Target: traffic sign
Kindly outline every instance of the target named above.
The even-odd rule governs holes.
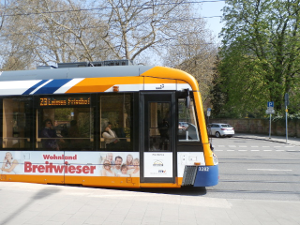
[[[266,111],[266,114],[275,114],[275,110],[273,108],[269,107]]]
[[[211,108],[208,108],[207,111],[207,116],[209,117],[211,114]]]
[[[285,106],[288,106],[289,104],[289,94],[287,93],[285,93]]]
[[[267,103],[268,107],[274,107],[274,101],[270,101]]]

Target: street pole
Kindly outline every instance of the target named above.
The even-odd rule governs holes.
[[[272,114],[273,114],[275,113],[274,108],[274,103],[273,101],[269,101],[267,104],[268,107],[266,111],[266,114],[270,114],[270,118],[269,129],[269,139],[271,139],[271,120]]]
[[[285,93],[285,103],[286,111],[285,109],[286,113],[286,144],[288,141],[288,118],[287,120],[288,112],[289,98],[289,94],[287,93]]]
[[[271,139],[271,118],[272,114],[270,112],[270,118],[269,131],[269,139]]]
[[[288,110],[286,105],[286,144],[288,141],[288,122],[287,118]]]

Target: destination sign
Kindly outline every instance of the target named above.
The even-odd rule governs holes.
[[[86,105],[90,105],[90,97],[56,97],[58,98],[50,97],[43,97],[45,98],[40,98],[40,106],[77,106]]]

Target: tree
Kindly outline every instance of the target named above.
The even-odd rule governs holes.
[[[1,34],[2,29],[5,19],[6,3],[7,2],[2,2],[1,0],[0,5],[0,36]],[[1,43],[0,41],[0,45],[1,47]],[[1,58],[1,60],[0,63],[2,60]],[[0,65],[2,64],[1,62]]]
[[[10,1],[10,18],[6,27],[3,35],[6,39],[6,45],[8,49],[13,46],[17,46],[18,54],[30,56],[30,60],[27,64],[34,63],[46,65],[63,62],[82,61],[89,61],[105,59],[108,53],[102,50],[100,54],[99,48],[105,44],[99,37],[103,31],[102,21],[97,20],[87,11],[80,9],[84,6],[79,3],[76,4],[70,1],[58,0],[26,0],[22,1]],[[7,51],[13,54],[13,49]]]
[[[9,57],[8,57],[6,61],[3,63],[2,70],[5,71],[18,70],[22,70],[26,69],[25,60],[23,60],[13,56]]]
[[[164,56],[163,57],[165,65],[183,70],[193,75],[196,79],[198,81],[203,101],[205,102],[209,102],[210,90],[212,88],[212,84],[214,71],[214,65],[216,58],[217,53],[217,49],[210,31],[206,27],[206,22],[202,19],[196,19],[192,20],[182,20],[180,27],[175,30],[180,31],[169,41],[166,52],[163,52]],[[190,16],[194,11],[194,18],[199,18],[199,15],[196,14],[196,10],[188,9],[190,10],[186,10],[187,15],[183,16],[186,18]]]
[[[28,64],[36,64],[45,65],[54,64],[62,62],[83,61],[98,61],[110,59],[126,59],[135,60],[139,63],[146,63],[147,57],[154,58],[158,52],[166,52],[166,47],[182,30],[182,21],[194,19],[191,13],[191,5],[182,0],[164,0],[160,1],[150,0],[105,0],[92,2],[85,0],[9,0],[8,20],[2,35],[3,42],[6,47],[5,55],[15,56],[14,49],[18,49],[18,54],[25,55]]]
[[[276,110],[283,111],[284,105],[284,94],[287,92],[294,92],[296,87],[299,83],[300,59],[299,53],[300,43],[299,31],[300,13],[299,0],[289,0],[285,1],[277,0],[235,0],[231,1],[226,1],[227,5],[224,9],[224,13],[223,17],[226,24],[222,31],[223,41],[223,45],[220,54],[221,59],[220,70],[222,79],[226,81],[226,90],[228,90],[228,99],[230,107],[241,106],[239,111],[245,113],[247,108],[266,109],[266,105],[267,101],[274,101]]]
[[[218,56],[214,64],[214,71],[212,83],[212,87],[210,91],[211,100],[210,102],[213,107],[212,114],[212,116],[221,117],[230,117],[225,107],[228,102],[228,90],[224,88],[227,85],[224,85],[224,80],[220,79],[220,75],[218,69],[220,62]]]

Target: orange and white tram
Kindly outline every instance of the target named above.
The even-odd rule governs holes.
[[[35,70],[13,71],[0,72],[0,131],[1,135],[0,154],[0,180],[6,182],[24,182],[48,184],[71,184],[100,187],[139,188],[179,188],[183,186],[203,187],[216,185],[218,181],[218,159],[211,150],[206,127],[201,97],[197,81],[188,73],[175,69],[152,66],[135,66],[124,60],[91,63],[75,63],[59,64],[58,68],[42,67]],[[114,66],[104,66],[111,63]]]

